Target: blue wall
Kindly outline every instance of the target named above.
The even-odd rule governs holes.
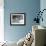
[[[45,26],[46,28],[46,10],[43,12],[42,18],[43,16],[43,21],[44,22],[40,21],[40,25]],[[43,11],[41,10],[46,9],[46,4],[46,0],[41,0],[40,3],[40,10]]]
[[[10,41],[17,41],[21,38],[25,36],[31,29],[33,24],[33,20],[35,16],[36,18],[36,14],[35,14],[38,10],[39,12],[40,6],[40,0],[4,0],[4,27],[5,25],[4,30],[5,40]],[[25,12],[26,14],[26,25],[24,26],[10,26],[10,13],[16,13],[17,12]]]

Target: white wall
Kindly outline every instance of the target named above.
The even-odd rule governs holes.
[[[4,41],[4,0],[0,0],[0,42]]]

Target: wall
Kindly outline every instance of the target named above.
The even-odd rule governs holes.
[[[17,41],[21,38],[25,36],[30,30],[31,32],[32,25],[34,24],[33,20],[35,16],[36,17],[38,15],[34,14],[40,10],[40,0],[4,0],[4,34],[5,40],[10,41]],[[26,25],[24,26],[10,26],[10,13],[16,13],[17,12],[25,12],[26,14]]]
[[[41,11],[44,9],[46,9],[46,0],[41,0],[40,3],[40,7]],[[40,25],[42,25],[46,27],[46,19],[45,21],[46,17],[46,11],[44,11],[42,16],[44,20],[43,19],[43,23],[41,20]]]
[[[3,9],[4,5],[4,1],[3,3],[4,0],[1,0],[0,3],[0,42],[4,41],[4,7]]]

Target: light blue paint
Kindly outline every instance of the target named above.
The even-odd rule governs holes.
[[[43,21],[44,22],[40,21],[40,25],[45,26],[46,28],[46,10],[43,12],[42,18],[43,16]],[[40,3],[40,10],[43,11],[41,10],[46,9],[46,4],[46,0],[41,0]]]
[[[4,0],[4,27],[5,25],[4,30],[5,40],[10,41],[17,41],[21,38],[25,36],[31,29],[32,31],[31,27],[32,29],[33,21],[34,17],[38,16],[36,14],[36,12],[40,10],[37,9],[40,9],[40,1],[38,0]],[[26,14],[26,25],[24,26],[10,26],[10,13],[14,12],[12,13],[19,12],[25,12]]]

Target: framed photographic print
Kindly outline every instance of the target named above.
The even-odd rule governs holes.
[[[10,25],[25,25],[26,23],[25,13],[11,13],[10,16]]]

